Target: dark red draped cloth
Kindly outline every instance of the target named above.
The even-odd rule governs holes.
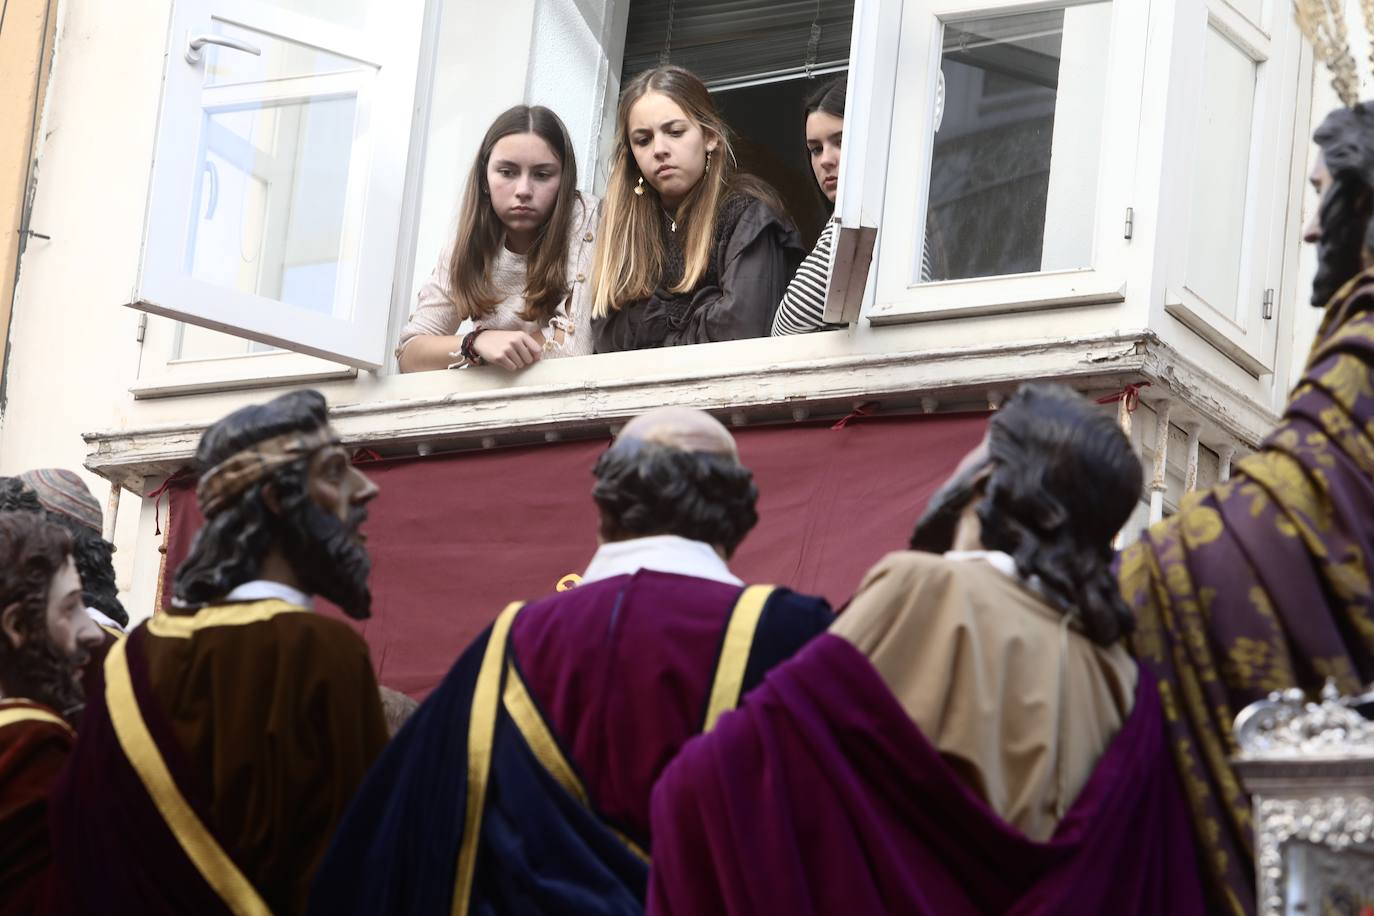
[[[368,546],[373,559],[373,617],[361,626],[381,683],[421,698],[429,693],[461,653],[512,599],[533,600],[551,592],[564,575],[583,572],[596,548],[597,514],[590,496],[593,464],[608,443],[604,439],[370,462],[361,466],[380,485],[380,495],[369,507]],[[760,489],[759,522],[730,564],[744,581],[779,584],[842,606],[876,558],[905,546],[921,509],[964,454],[982,440],[987,414],[863,418],[833,430],[830,424],[792,424],[734,430],[743,462],[753,470]],[[194,500],[194,479],[187,476],[171,485],[163,601],[171,600],[171,579],[202,522]],[[319,601],[321,611],[343,617]]]
[[[31,711],[56,716],[55,712],[41,705],[20,700],[0,701],[0,712],[15,720],[0,723],[0,914],[7,916],[34,912],[51,860],[51,850],[47,820],[48,804],[51,785],[70,754],[75,738],[71,730],[58,723],[22,717]]]
[[[1134,710],[1049,842],[1034,843],[998,817],[962,783],[920,732],[864,656],[839,637],[824,635],[770,674],[736,711],[723,716],[714,732],[690,741],[657,783],[652,800],[653,857],[649,912],[677,916],[737,914],[1023,914],[1110,913],[1119,916],[1205,913],[1188,812],[1169,757],[1159,702],[1150,678],[1141,677]]]

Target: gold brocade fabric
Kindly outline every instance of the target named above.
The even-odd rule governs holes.
[[[1157,680],[1174,752],[1190,803],[1216,912],[1255,911],[1251,808],[1228,759],[1236,752],[1230,725],[1241,708],[1273,691],[1296,685],[1315,692],[1329,676],[1347,693],[1374,679],[1374,594],[1371,590],[1371,552],[1374,548],[1374,272],[1365,272],[1334,296],[1303,375],[1278,426],[1257,452],[1237,464],[1231,481],[1188,497],[1176,515],[1156,525],[1122,555],[1119,574],[1123,593],[1138,617],[1132,648]]]

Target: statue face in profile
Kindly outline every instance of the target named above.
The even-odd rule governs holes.
[[[362,528],[367,516],[366,504],[378,494],[377,486],[355,467],[328,420],[325,398],[313,390],[292,391],[264,404],[249,405],[226,416],[206,431],[197,450],[196,462],[201,471],[196,496],[206,520],[175,576],[176,605],[185,608],[201,607],[220,600],[237,586],[254,579],[275,577],[330,600],[357,620],[369,616],[371,598],[368,583],[370,564]]]
[[[371,564],[362,527],[367,518],[366,504],[377,495],[378,487],[354,466],[333,431],[328,429],[329,443],[308,456],[303,487],[277,479],[265,485],[264,499],[277,515],[279,544],[293,571],[308,591],[328,599],[357,620],[369,617],[371,597],[368,582]]]

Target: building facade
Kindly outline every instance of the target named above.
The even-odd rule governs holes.
[[[1314,123],[1335,104],[1282,0],[884,0],[727,3],[716,0],[347,0],[153,0],[135,5],[63,0],[26,35],[52,34],[56,53],[31,55],[30,153],[0,160],[19,196],[0,198],[19,260],[6,358],[0,473],[53,465],[86,468],[97,494],[111,493],[107,518],[126,607],[145,616],[157,602],[165,508],[151,494],[188,462],[202,429],[230,409],[296,385],[322,389],[347,442],[388,458],[600,437],[632,415],[663,403],[701,407],[744,427],[844,417],[861,405],[891,415],[992,409],[1024,380],[1056,379],[1115,403],[1153,477],[1137,521],[1168,513],[1187,489],[1212,484],[1271,427],[1304,360],[1318,317],[1307,301],[1315,258],[1299,240],[1315,201],[1306,184]],[[828,316],[849,326],[827,333],[548,361],[514,375],[491,369],[398,374],[392,350],[416,291],[451,235],[463,180],[481,135],[496,114],[515,103],[548,104],[572,131],[583,190],[600,190],[621,78],[665,59],[702,72],[740,136],[741,159],[782,189],[801,222],[823,218],[806,182],[798,98],[819,79],[847,72],[849,95]]]

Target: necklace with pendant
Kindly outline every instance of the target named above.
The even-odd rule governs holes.
[[[674,233],[676,232],[676,220],[665,208],[661,207],[661,209],[664,215],[670,222],[670,231]]]

